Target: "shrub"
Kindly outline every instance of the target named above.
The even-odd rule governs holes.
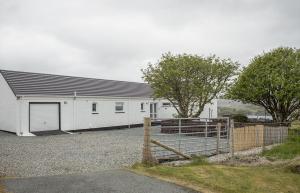
[[[246,115],[240,114],[235,114],[237,115],[233,115],[232,118],[235,122],[248,122],[248,117]]]

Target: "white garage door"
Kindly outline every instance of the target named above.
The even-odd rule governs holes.
[[[50,103],[48,104],[30,104],[30,132],[42,131],[59,130],[60,125],[59,116],[59,104],[57,103]]]

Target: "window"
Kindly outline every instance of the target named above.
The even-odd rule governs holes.
[[[143,104],[142,102],[140,107],[142,112],[144,111],[144,102]]]
[[[116,102],[115,105],[115,111],[118,112],[124,112],[124,102]]]
[[[98,113],[97,104],[98,103],[92,103],[92,113],[94,114]]]
[[[167,107],[171,106],[171,103],[163,103],[161,104],[165,107]]]

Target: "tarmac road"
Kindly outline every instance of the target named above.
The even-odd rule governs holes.
[[[39,177],[20,178],[10,179],[5,179],[1,182],[9,193],[195,193],[195,191],[170,183],[162,181],[152,178],[140,175],[124,170],[111,170],[105,171],[98,172],[79,175],[71,174],[73,175],[63,175]]]

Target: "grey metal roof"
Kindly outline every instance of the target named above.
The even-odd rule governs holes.
[[[144,83],[140,83],[132,82],[109,80],[88,78],[67,76],[47,74],[26,72],[12,71],[4,70],[0,70],[0,72],[11,88],[15,95],[19,96],[32,95],[39,95],[74,96],[74,93],[76,90],[77,96],[99,96],[122,97],[151,97],[153,91],[149,85]]]

